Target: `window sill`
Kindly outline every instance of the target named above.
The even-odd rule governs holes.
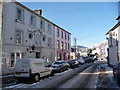
[[[33,28],[35,28],[35,26],[33,25],[29,25]]]
[[[15,68],[13,67],[15,66],[12,67],[10,66],[11,69]]]
[[[111,44],[109,47],[113,47]]]
[[[16,19],[16,22],[24,24],[24,22],[20,20]]]
[[[17,43],[15,44],[17,45],[21,45],[23,44]]]

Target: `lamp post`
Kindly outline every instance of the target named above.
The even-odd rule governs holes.
[[[33,53],[35,49],[36,45],[37,40],[36,42],[35,37],[37,35],[42,35],[44,34],[40,31],[42,30],[32,30],[34,31],[28,30],[28,32],[32,34],[34,37],[34,41],[35,41],[32,46],[28,46],[30,47],[32,51],[29,52],[32,53]]]
[[[77,41],[76,37],[74,37],[75,45],[75,58],[76,60],[77,51],[76,53],[77,47]]]

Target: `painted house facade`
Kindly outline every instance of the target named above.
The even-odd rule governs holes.
[[[71,33],[70,33],[62,28],[60,28],[60,27],[55,25],[55,31],[54,29],[55,33],[55,60],[69,60],[70,58],[71,43]]]
[[[104,58],[102,59],[106,59],[108,55],[107,49],[108,47],[108,42],[109,41],[106,40],[102,41],[102,42],[98,44],[93,46],[92,49],[92,54],[96,54],[97,53],[99,57]]]
[[[4,75],[13,73],[15,64],[17,59],[24,58],[42,58],[51,63],[55,60],[55,57],[59,58],[58,57],[56,53],[58,52],[61,53],[64,53],[64,56],[67,56],[63,58],[63,54],[61,58],[64,59],[68,59],[68,58],[70,51],[70,33],[61,28],[47,19],[42,16],[41,10],[38,10],[40,9],[34,11],[30,9],[18,2],[7,2],[9,3],[4,2],[0,2],[0,54],[0,62],[1,66],[0,68],[1,72],[0,75]],[[66,32],[66,35],[67,39],[55,36],[56,32],[57,33],[56,29],[58,29],[58,28],[65,34]],[[55,49],[57,45],[57,40],[61,40],[60,41],[61,44],[63,40],[64,45],[66,42],[68,47],[61,45],[60,49]],[[68,34],[69,36],[69,41],[68,38]]]
[[[28,8],[17,2],[13,2],[5,3],[4,1],[3,6],[3,13],[2,11],[3,17],[3,23],[1,31],[2,35],[2,45],[1,43],[2,51],[2,62],[1,60],[2,66],[2,72],[3,76],[5,74],[13,73],[14,67],[15,64],[17,59],[22,58],[42,58],[48,61],[48,62],[52,62],[53,59],[54,61],[54,25],[48,20],[44,18],[39,14],[38,15],[38,11],[40,12],[40,10],[34,11],[33,11]],[[37,14],[35,13],[36,11],[37,13]]]
[[[120,62],[120,16],[117,18],[118,22],[113,28],[106,33],[107,38],[108,42],[108,65],[112,66],[119,62]]]

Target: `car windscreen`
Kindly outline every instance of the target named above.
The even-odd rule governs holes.
[[[56,62],[53,64],[62,64],[62,62]]]
[[[67,63],[76,63],[74,62],[76,61],[72,60]]]

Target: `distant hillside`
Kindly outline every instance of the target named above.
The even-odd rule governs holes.
[[[82,46],[77,45],[79,46],[76,47],[81,48],[86,48],[88,47]]]
[[[77,45],[77,48],[88,48],[88,47]],[[76,46],[71,46],[74,47]]]

